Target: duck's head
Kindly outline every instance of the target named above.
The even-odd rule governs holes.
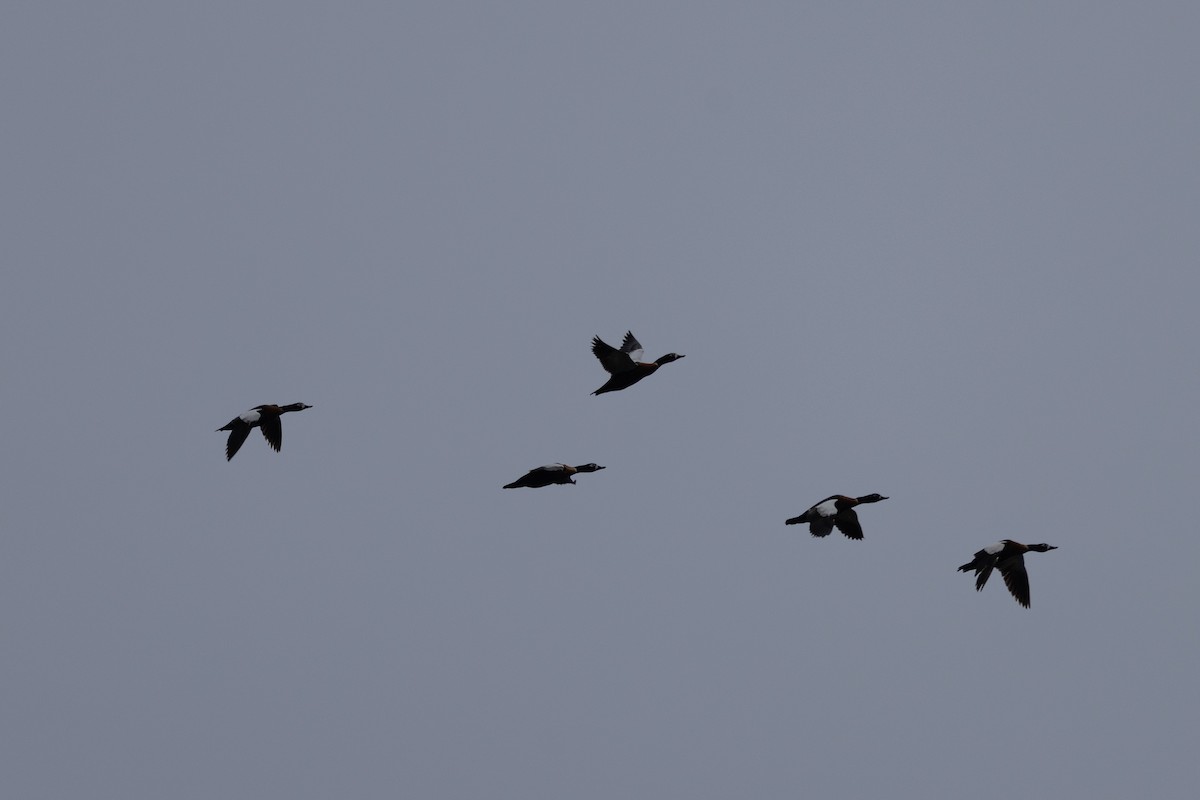
[[[660,366],[664,364],[672,362],[685,357],[683,354],[669,353],[658,358],[654,363]]]
[[[1055,546],[1053,546],[1043,543],[1031,544],[1027,546],[1030,551],[1046,552],[1050,550],[1059,549]]]
[[[877,493],[873,493],[868,495],[857,498],[858,503],[873,503],[888,499],[890,499]]]
[[[604,469],[606,468],[595,463],[590,463],[574,467],[574,472],[585,473],[589,473]]]
[[[308,409],[313,406],[302,403],[294,403],[289,405],[288,405],[281,408],[282,411],[298,411]]]

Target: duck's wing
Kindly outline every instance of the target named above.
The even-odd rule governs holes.
[[[836,495],[825,499],[813,505],[799,516],[786,520],[785,525],[809,523],[810,527],[810,532],[813,536],[822,537],[829,535],[833,531],[836,507],[832,501],[838,499]]]
[[[282,441],[282,430],[280,419],[277,415],[264,414],[260,423],[261,430],[270,447],[277,452],[280,452]]]
[[[849,538],[855,540],[862,540],[864,537],[856,512],[853,508],[847,508],[840,511],[833,519],[834,523],[839,531]]]
[[[532,469],[516,481],[506,485],[502,488],[540,488],[558,482],[563,482],[563,476],[567,470],[567,465],[561,463],[546,465]]]
[[[616,374],[634,369],[634,361],[627,352],[614,348],[603,341],[598,337],[594,337],[592,347],[592,351],[605,370],[611,374]]]
[[[231,460],[245,442],[252,428],[244,423],[238,424],[241,420],[233,420],[227,429],[231,431],[227,440],[226,449],[227,461]]]
[[[816,517],[809,520],[810,534],[815,537],[824,537],[829,535],[832,531],[834,527],[834,518],[830,517]]]
[[[976,555],[975,561],[969,566],[975,570],[976,574],[976,590],[981,591],[989,578],[996,564],[997,559],[995,555],[989,553],[985,550],[981,550]]]
[[[632,361],[637,362],[642,358],[644,351],[643,346],[636,340],[631,331],[627,331],[620,349],[622,352],[627,353]]]
[[[1006,586],[1014,598],[1025,608],[1030,608],[1030,587],[1027,573],[1022,555],[1018,554],[1013,558],[1005,560],[999,567]]]

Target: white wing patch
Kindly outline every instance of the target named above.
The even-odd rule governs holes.
[[[1003,550],[1006,544],[1002,541],[984,548],[984,552],[993,555],[997,554]]]
[[[240,418],[244,423],[252,425],[260,420],[262,414],[257,410],[249,410],[241,415]]]
[[[627,332],[620,349],[623,352],[627,353],[632,361],[636,363],[640,361],[644,352],[642,345],[633,336],[631,332]]]
[[[814,511],[821,517],[834,517],[837,513],[836,500],[831,499],[823,502],[814,507]]]

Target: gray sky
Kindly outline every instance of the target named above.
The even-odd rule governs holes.
[[[4,114],[0,209],[5,265],[0,317],[4,426],[0,553],[0,747],[7,798],[458,798],[772,797],[1191,798],[1200,779],[1195,499],[1197,424],[1200,10],[1188,3],[358,3],[11,3],[0,30]],[[1021,610],[996,579],[979,595],[956,567],[1002,536],[1061,548],[1028,557],[1034,607]],[[588,350],[593,334],[615,343],[630,328],[653,358],[673,350],[688,356],[628,391],[590,398],[606,377]],[[867,540],[815,539],[782,521],[831,493],[890,495],[861,513]],[[230,464],[216,428],[254,404],[299,401],[315,408],[285,418],[281,455],[255,434]],[[502,491],[528,468],[553,461],[607,465],[572,487]]]

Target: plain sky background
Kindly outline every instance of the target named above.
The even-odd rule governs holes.
[[[1193,2],[933,3],[11,2],[0,26],[3,454],[0,553],[0,781],[13,800],[344,798],[1195,798],[1200,777],[1200,595],[1196,525],[1200,215],[1200,9]],[[1020,609],[996,579],[979,595],[956,567],[1002,536],[1061,548],[1028,557],[1033,608]],[[652,358],[673,350],[688,356],[626,392],[591,398],[606,376],[588,350],[594,334],[616,344],[630,328]],[[782,522],[830,493],[890,495],[861,513],[866,540],[818,539]],[[255,434],[230,464],[215,429],[254,404],[300,402],[315,408],[286,418],[280,455]],[[572,487],[501,490],[531,467],[554,461],[607,465]]]

